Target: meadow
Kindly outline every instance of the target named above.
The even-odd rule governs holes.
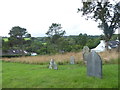
[[[59,68],[58,70],[54,70],[48,69],[48,65],[41,65],[25,64],[19,63],[7,62],[3,61],[3,67],[2,76],[3,74],[2,83],[2,87],[5,88],[118,88],[118,65],[116,64],[109,64],[103,65],[103,75],[102,79],[93,77],[90,77],[86,75],[86,67],[87,66],[78,64],[74,65],[59,65],[58,68]]]
[[[5,40],[3,41],[7,42],[10,40],[8,38],[2,38],[2,40]],[[30,40],[30,38],[23,38],[26,40]]]
[[[103,67],[102,65],[103,71],[103,75],[102,79],[98,78],[92,77],[87,76],[86,70],[86,66],[83,63],[82,57],[82,53],[80,52],[76,53],[72,52],[70,53],[60,54],[52,55],[34,56],[23,57],[13,58],[2,58],[2,87],[5,88],[118,88],[118,61],[120,60],[118,57],[118,53],[116,52],[109,52],[99,53],[102,59]],[[51,58],[54,58],[58,65],[58,70],[54,70],[48,69],[49,63],[49,62]],[[74,56],[75,58],[75,65],[71,65],[69,64],[70,56]]]
[[[45,64],[50,62],[50,59],[54,59],[57,63],[58,64],[68,64],[71,56],[74,56],[75,60],[75,63],[78,64],[83,64],[83,59],[82,52],[75,52],[77,53],[73,52],[69,52],[69,53],[62,54],[50,55],[31,56],[20,57],[12,58],[3,58],[4,61],[11,62],[17,62],[31,64],[42,64],[40,65]],[[109,51],[111,52],[107,51],[105,52],[97,53],[100,55],[104,65],[104,63],[109,63],[111,62],[114,63],[112,62],[117,63],[119,62],[116,62],[117,57],[118,59],[118,55],[119,53],[115,51]]]

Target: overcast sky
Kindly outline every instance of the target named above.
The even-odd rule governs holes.
[[[9,30],[14,26],[19,26],[23,28],[26,28],[28,32],[29,33],[33,36],[38,37],[45,36],[45,34],[48,30],[52,23],[57,23],[61,24],[61,25],[66,32],[66,35],[78,35],[81,33],[86,33],[89,35],[100,35],[102,34],[102,30],[98,29],[97,26],[98,24],[95,22],[91,20],[87,21],[86,19],[85,21],[85,17],[81,17],[81,13],[77,13],[77,7],[78,9],[81,5],[81,0],[1,0],[0,3],[0,32],[1,30],[0,36],[8,36]]]

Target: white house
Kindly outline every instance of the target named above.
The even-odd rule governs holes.
[[[99,45],[95,48],[91,49],[92,52],[93,50],[97,52],[101,52],[105,51],[105,41],[103,40],[101,40]]]

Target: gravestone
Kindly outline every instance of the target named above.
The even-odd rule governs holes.
[[[54,60],[55,59],[51,59],[49,66],[49,69],[56,69],[57,70],[58,69],[57,65]]]
[[[49,69],[53,69],[54,60],[52,58],[49,64]]]
[[[94,51],[92,51],[92,53],[91,51],[87,57],[87,75],[89,76],[93,76],[97,77],[102,78],[102,61],[99,55]]]
[[[90,52],[90,50],[88,46],[84,46],[83,50],[82,54],[83,52],[83,59],[85,64],[87,64],[87,57]]]
[[[75,64],[75,60],[74,56],[71,56],[70,59],[70,64]]]
[[[54,65],[53,67],[56,71],[58,68],[58,67],[56,63],[54,61]]]

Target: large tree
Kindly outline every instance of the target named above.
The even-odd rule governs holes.
[[[82,4],[83,4],[82,8],[78,8],[78,11],[81,11],[83,16],[87,16],[87,20],[89,18],[93,19],[99,23],[98,27],[102,29],[105,36],[106,46],[107,50],[108,48],[108,42],[111,38],[115,31],[120,28],[120,2],[115,2],[115,0],[112,2],[109,1],[111,0],[87,0],[85,3],[84,0],[82,0]]]
[[[28,31],[24,28],[18,27],[20,26],[15,26],[14,28],[13,26],[9,33],[10,37],[9,38],[9,44],[12,48],[16,48],[22,50],[23,53],[21,54],[24,54],[24,46],[26,43],[25,37],[26,39],[26,37],[29,38],[32,36],[26,32]],[[28,42],[28,41],[27,40],[27,42]]]
[[[64,35],[65,34],[65,30],[62,30],[61,24],[52,23],[52,25],[49,27],[49,30],[47,31],[47,33],[46,33],[48,35],[48,40],[50,44],[52,45],[53,48],[57,50],[61,49],[59,48],[60,47],[60,44],[63,41],[63,38],[62,38]],[[58,49],[59,48],[59,49]]]

